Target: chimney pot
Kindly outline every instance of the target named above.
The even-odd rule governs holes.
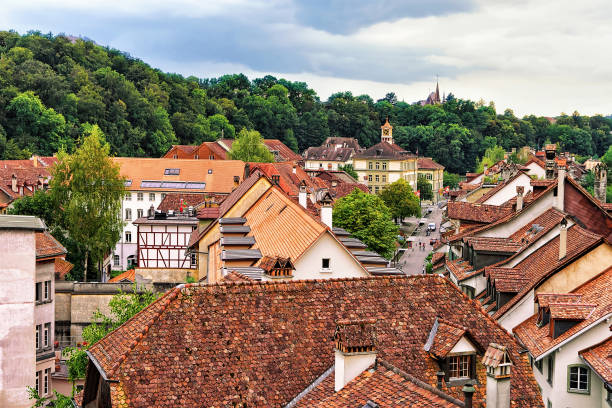
[[[472,408],[473,393],[474,394],[475,393],[475,389],[472,384],[469,382],[467,383],[466,383],[462,389],[463,395],[464,393],[465,403],[465,408]]]
[[[557,195],[557,208],[562,211],[564,211],[564,192],[566,172],[565,166],[561,165],[558,169]]]
[[[560,223],[559,246],[559,260],[563,259],[566,256],[567,252],[567,220],[564,218]]]
[[[333,225],[333,214],[332,207],[330,204],[326,203],[321,208],[321,221],[331,229],[332,229]]]
[[[11,185],[12,191],[16,193],[17,191],[18,193],[17,182],[17,178],[15,174],[12,175]]]
[[[443,371],[438,371],[437,373],[436,371],[437,383],[437,388],[441,390],[443,385],[443,381],[445,374],[445,372]]]
[[[339,391],[349,382],[355,378],[376,362],[375,333],[375,319],[368,319],[366,320],[357,320],[353,321],[343,320],[337,322],[334,338],[336,346],[335,355],[335,392]]]

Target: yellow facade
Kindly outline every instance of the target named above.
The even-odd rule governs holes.
[[[382,159],[353,159],[353,166],[358,175],[359,182],[366,184],[372,193],[378,193],[387,185],[401,179],[406,180],[414,190],[416,190],[417,174],[417,164],[416,157],[408,157],[402,160]]]

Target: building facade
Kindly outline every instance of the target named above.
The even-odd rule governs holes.
[[[432,158],[426,157],[422,157],[417,160],[418,166],[418,176],[423,176],[426,180],[432,184],[433,202],[436,203],[440,201],[443,193],[443,177],[444,167],[436,162]]]
[[[417,186],[417,156],[403,149],[394,143],[393,138],[393,128],[387,120],[381,127],[381,142],[367,149],[363,152],[354,156],[353,161],[353,166],[358,175],[358,181],[367,185],[371,193],[377,193],[389,184],[401,179],[406,180],[415,191]]]
[[[338,170],[340,166],[344,166],[352,163],[352,159],[354,155],[362,151],[357,140],[353,138],[339,137],[329,137],[321,146],[315,147],[309,147],[303,154],[305,165],[305,169],[310,170],[330,170],[334,171]]]

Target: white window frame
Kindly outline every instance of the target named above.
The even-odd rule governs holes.
[[[142,201],[144,200],[144,196],[143,192],[138,192],[137,195],[137,201]]]
[[[132,200],[132,196],[131,192],[129,192],[125,194],[125,201],[130,201]]]
[[[113,254],[113,265],[115,266],[119,266],[120,264],[120,256],[115,254],[114,256]]]
[[[44,370],[43,379],[43,396],[47,396],[49,393],[49,382],[50,370],[51,369],[47,368]]]
[[[132,241],[131,233],[130,231],[126,231],[125,234],[125,242],[127,243],[131,243]],[[129,240],[128,238],[129,236]]]
[[[137,218],[142,218],[144,214],[144,210],[142,209],[137,209]]]
[[[41,348],[41,337],[42,325],[36,325],[35,330],[36,331],[35,336],[35,342],[36,348],[37,350]]]
[[[155,198],[156,194],[154,193],[149,193],[149,201],[155,201]]]
[[[132,210],[130,208],[126,208],[125,211],[125,220],[131,220],[132,218]]]
[[[51,282],[49,279],[48,281],[44,281],[43,286],[43,300],[46,301],[50,300],[51,298]]]
[[[36,391],[40,396],[40,391],[41,391],[40,387],[40,383],[41,371],[36,371],[35,378],[35,387]]]
[[[45,348],[49,347],[50,339],[50,331],[51,327],[50,323],[47,323],[43,325],[43,348]]]

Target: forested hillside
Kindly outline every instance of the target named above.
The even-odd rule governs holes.
[[[453,172],[471,171],[487,147],[498,145],[506,149],[528,145],[539,147],[546,141],[560,143],[563,149],[582,155],[602,155],[611,143],[612,120],[599,116],[561,115],[553,125],[544,117],[527,116],[519,120],[510,110],[498,115],[494,106],[448,96],[446,103],[436,106],[420,106],[397,101],[393,92],[377,102],[367,95],[355,96],[348,92],[336,93],[323,103],[304,82],[292,82],[268,76],[250,81],[243,75],[228,75],[214,79],[201,79],[162,72],[120,51],[101,47],[89,41],[61,36],[0,32],[0,158],[28,157],[30,153],[51,155],[62,146],[70,150],[83,131],[84,123],[98,124],[105,134],[115,155],[160,157],[172,144],[192,144],[233,136],[243,128],[258,130],[265,138],[280,139],[293,149],[300,152],[309,146],[318,145],[328,136],[356,137],[365,148],[379,141],[381,124],[387,116],[394,126],[394,136],[397,143],[408,150],[432,157]]]

